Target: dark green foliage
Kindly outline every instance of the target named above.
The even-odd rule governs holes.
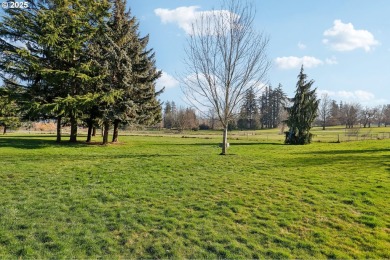
[[[125,11],[126,5],[126,1],[120,0],[113,1],[112,16],[102,29],[100,36],[93,42],[91,50],[91,55],[97,67],[98,73],[105,75],[95,87],[95,91],[100,92],[111,92],[115,90],[121,90],[122,94],[120,98],[111,103],[104,103],[99,104],[100,114],[101,119],[107,128],[113,123],[114,125],[114,133],[113,142],[117,141],[119,124],[127,124],[131,123],[150,124],[161,120],[161,107],[156,97],[159,93],[155,92],[155,83],[162,73],[155,68],[154,53],[150,50],[146,49],[148,42],[148,36],[140,38],[138,32],[138,24],[135,17],[132,17],[130,13]],[[103,143],[107,142],[106,136]]]
[[[5,84],[4,86],[0,87],[0,126],[3,127],[3,134],[6,134],[8,128],[20,127],[20,116],[19,107],[15,98],[16,90],[13,86],[9,84]]]
[[[253,88],[253,86],[246,91],[242,106],[241,107],[240,116],[237,125],[239,129],[258,129],[259,127],[259,108],[257,102],[256,94]]]
[[[73,97],[88,94],[86,86],[97,80],[91,74],[92,68],[90,59],[86,56],[89,42],[96,34],[99,25],[106,16],[109,5],[106,0],[92,1],[83,0],[75,1],[40,1],[30,1],[31,8],[25,9],[7,9],[6,14],[0,25],[1,48],[2,52],[0,66],[2,78],[10,74],[19,79],[26,90],[25,101],[31,116],[39,117],[59,117],[68,116],[72,125],[70,141],[76,141],[77,133],[77,120],[82,111]],[[62,106],[62,110],[48,111],[48,107],[57,107],[58,105]],[[68,102],[61,102],[64,97]],[[55,104],[58,100],[62,104]]]
[[[283,90],[281,84],[275,89],[270,86],[265,88],[265,89],[259,100],[259,104],[260,104],[259,108],[261,117],[260,124],[261,122],[261,128],[276,128],[282,121],[282,115],[284,111],[284,107],[286,104],[287,99],[286,95]]]
[[[77,142],[77,127],[81,119],[91,128],[97,124],[109,126],[114,123],[114,135],[113,142],[117,140],[119,124],[137,123],[148,124],[161,120],[161,106],[156,97],[159,93],[155,91],[155,83],[162,73],[156,70],[153,50],[147,50],[148,37],[139,37],[136,18],[125,12],[126,1],[120,0],[111,1],[111,6],[108,0],[90,1],[84,0],[74,1],[39,0],[30,2],[30,9],[8,9],[0,24],[0,77],[6,80],[10,75],[19,80],[24,91],[19,100],[27,117],[31,120],[46,118],[57,118],[57,141],[61,141],[61,119],[66,118],[71,124],[70,142]]]
[[[312,138],[310,131],[313,122],[317,116],[319,101],[316,97],[316,89],[311,89],[311,87],[314,82],[313,80],[308,81],[306,80],[307,76],[304,72],[302,67],[298,79],[295,97],[291,99],[293,105],[287,109],[288,113],[287,126],[290,128],[288,132],[285,133],[286,135],[285,143],[288,144],[302,144],[301,145],[310,143]]]

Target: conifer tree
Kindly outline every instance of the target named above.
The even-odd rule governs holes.
[[[303,66],[302,65],[300,73],[298,76],[298,81],[296,87],[295,97],[291,99],[292,105],[291,107],[287,108],[288,114],[288,118],[286,122],[288,127],[289,127],[289,131],[285,133],[286,135],[285,144],[307,144],[311,142],[312,136],[310,132],[311,127],[313,122],[317,116],[319,101],[316,97],[316,89],[311,89],[314,82],[313,80],[308,81],[306,80],[307,76],[304,72]]]
[[[76,103],[84,99],[79,96],[87,94],[85,86],[95,79],[91,77],[91,61],[85,56],[89,41],[95,36],[98,26],[107,14],[108,4],[107,0],[91,1],[84,0],[74,1],[36,0],[38,1],[29,1],[29,9],[6,9],[7,14],[0,25],[0,49],[3,50],[0,64],[3,78],[10,74],[20,79],[27,91],[29,103],[34,105],[34,110],[40,110],[40,116],[47,114],[58,117],[58,127],[60,127],[62,116],[69,116],[71,124],[71,132],[70,141],[75,142],[77,137],[77,120],[82,111],[81,104]],[[52,102],[59,102],[60,107],[66,103],[70,106],[54,111],[47,111],[43,109],[59,107]],[[57,141],[60,141],[60,132],[57,128]],[[24,46],[17,46],[19,41]]]
[[[238,127],[242,129],[257,129],[259,125],[259,109],[258,107],[256,95],[254,90],[252,86],[246,91],[245,95],[242,106],[241,105],[240,117],[238,121]]]
[[[114,125],[113,142],[118,141],[118,132],[120,124],[136,123],[147,124],[153,123],[161,119],[161,106],[156,97],[159,93],[155,91],[155,83],[162,73],[155,68],[154,54],[152,50],[147,50],[148,36],[140,38],[138,32],[138,24],[135,17],[132,17],[130,13],[125,11],[126,5],[126,0],[116,0],[113,2],[112,15],[106,26],[102,35],[95,43],[94,59],[96,63],[105,76],[100,83],[99,91],[106,93],[121,90],[122,96],[114,102],[102,104],[99,109],[103,111],[102,118],[103,123],[106,129],[103,139],[103,143],[108,143],[108,129],[112,123]]]

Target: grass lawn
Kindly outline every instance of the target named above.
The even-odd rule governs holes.
[[[114,145],[56,144],[53,136],[16,134],[0,136],[0,258],[268,258],[390,258],[390,139],[335,143],[315,143],[305,146],[287,146],[273,140],[259,142],[248,138],[231,138],[230,156],[219,156],[218,137],[181,138],[165,136],[128,136],[120,138],[121,144]]]

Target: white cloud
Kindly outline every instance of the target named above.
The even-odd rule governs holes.
[[[299,42],[297,46],[298,46],[299,49],[303,50],[307,48],[308,47],[304,44],[300,42]]]
[[[302,65],[306,68],[311,68],[316,67],[323,64],[323,61],[314,57],[308,56],[300,57],[290,56],[288,57],[279,57],[275,59],[275,62],[278,67],[282,69],[293,69],[301,67]]]
[[[365,103],[369,102],[370,103],[375,102],[375,96],[373,93],[363,90],[348,91],[342,90],[338,91],[318,90],[318,94],[320,94],[327,93],[330,97],[348,102],[360,102]]]
[[[188,7],[179,7],[175,9],[169,10],[171,9],[167,9],[159,8],[154,10],[154,13],[161,19],[162,23],[166,24],[167,23],[174,23],[178,24],[180,28],[184,30],[187,34],[190,34],[191,30],[192,23],[196,20],[197,15],[199,12],[195,10],[199,9],[199,6],[190,6]]]
[[[169,74],[163,71],[161,76],[157,81],[157,89],[161,89],[164,87],[167,89],[174,88],[178,86],[179,86],[179,81],[174,78],[174,77]]]
[[[361,48],[367,52],[371,50],[375,46],[380,43],[374,38],[373,34],[366,30],[356,30],[352,23],[343,24],[341,20],[335,20],[333,27],[323,32],[324,37],[323,43],[329,45],[333,49],[337,51],[350,51]]]
[[[329,96],[334,96],[337,94],[333,91],[331,91],[325,90],[317,89],[317,96],[320,97],[325,94],[327,94]]]
[[[192,34],[192,26],[201,16],[208,17],[215,15],[217,17],[224,17],[226,21],[230,21],[230,18],[225,17],[231,17],[232,13],[226,10],[202,11],[198,11],[199,6],[189,6],[187,7],[179,7],[175,9],[168,9],[158,8],[153,11],[161,19],[162,23],[166,24],[168,23],[172,23],[176,24],[188,34]],[[238,16],[234,14],[233,19],[238,18]]]

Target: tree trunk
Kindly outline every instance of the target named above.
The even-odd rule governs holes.
[[[89,143],[91,142],[92,131],[93,125],[92,120],[88,120],[88,131],[87,138],[86,142]]]
[[[119,125],[120,121],[119,120],[115,120],[114,123],[113,137],[112,142],[118,142]]]
[[[57,122],[56,137],[56,142],[59,143],[61,142],[61,131],[62,117],[60,116],[57,117]]]
[[[103,145],[108,144],[108,140],[109,128],[110,125],[109,122],[104,122],[103,140]]]
[[[92,136],[96,136],[96,127],[93,127],[92,130]]]
[[[224,128],[223,135],[222,150],[221,155],[226,155],[227,153],[227,147],[228,143],[227,142],[227,136],[228,128],[227,124]]]
[[[77,142],[77,120],[75,116],[71,116],[70,121],[71,125],[70,140],[68,141],[73,142]]]
[[[3,135],[5,135],[7,131],[7,125],[5,124],[2,126],[4,127],[3,130]]]

